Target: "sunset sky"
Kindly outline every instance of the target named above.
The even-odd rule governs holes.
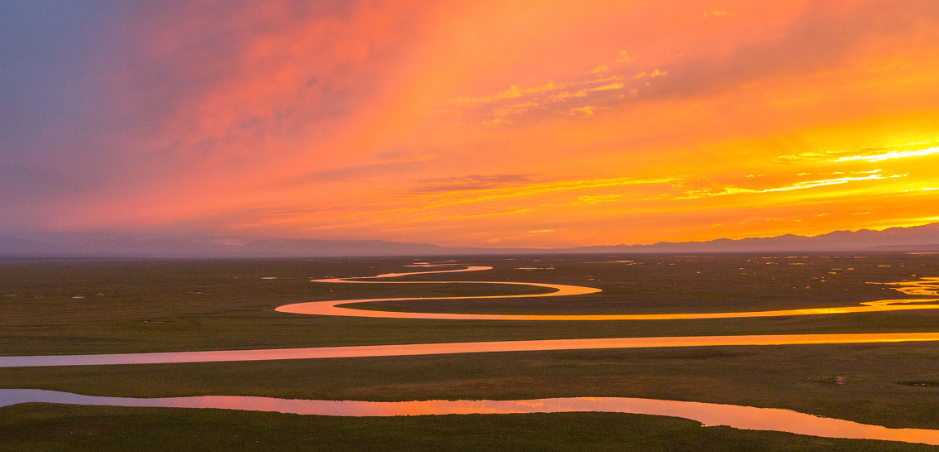
[[[933,0],[809,1],[485,1],[201,1],[92,1],[0,0],[0,235],[46,232],[101,232],[207,238],[232,242],[257,238],[370,239],[484,247],[548,247],[754,237],[939,223],[939,2]]]

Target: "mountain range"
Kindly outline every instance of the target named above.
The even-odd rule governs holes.
[[[564,248],[494,248],[446,247],[429,244],[367,240],[268,239],[246,240],[237,244],[202,239],[167,237],[139,237],[117,234],[53,234],[37,237],[0,236],[0,256],[13,257],[129,257],[152,258],[252,258],[285,257],[487,255],[528,254],[580,254],[683,253],[806,252],[865,251],[939,252],[939,222],[921,226],[888,228],[880,231],[864,229],[856,231],[838,231],[811,237],[788,234],[774,237],[714,240],[695,242],[661,242],[649,245],[617,245]]]

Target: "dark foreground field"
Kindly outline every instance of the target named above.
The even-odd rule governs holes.
[[[0,262],[0,355],[109,353],[599,337],[939,331],[939,311],[688,321],[516,322],[396,320],[305,316],[276,313],[274,308],[283,304],[341,298],[463,296],[538,292],[528,287],[472,285],[376,285],[310,283],[311,278],[363,276],[410,270],[411,259],[244,260],[240,261],[15,261]],[[578,396],[622,396],[774,407],[892,427],[939,429],[939,343],[873,344],[580,351],[199,364],[0,369],[0,388],[33,388],[116,396],[256,395],[289,398],[372,400],[456,399],[509,399]],[[695,422],[669,418],[616,414],[476,415],[400,418],[339,418],[202,410],[105,408],[29,404],[0,408],[0,450],[393,450],[426,449],[484,450],[934,450],[938,448],[872,441],[838,440],[700,426]],[[420,280],[515,281],[584,285],[603,289],[603,293],[578,297],[495,300],[385,302],[371,309],[493,313],[650,313],[739,311],[846,306],[888,298],[913,298],[880,283],[939,276],[939,257],[933,255],[853,254],[837,256],[580,256],[525,258],[457,258],[458,262],[495,267],[492,271],[415,277]]]
[[[507,415],[477,415],[382,418],[345,418],[206,410],[137,409],[86,407],[55,407],[36,404],[3,408],[4,419],[0,423],[1,451],[53,451],[68,450],[91,451],[271,451],[396,451],[419,450],[472,451],[753,451],[929,451],[937,448],[892,442],[853,440],[837,440],[772,432],[741,431],[725,427],[700,427],[699,423],[675,418],[601,413]]]

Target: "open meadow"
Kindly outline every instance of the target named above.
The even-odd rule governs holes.
[[[392,319],[292,314],[274,311],[283,305],[341,299],[418,298],[357,304],[349,309],[434,313],[590,315],[751,312],[859,306],[883,300],[928,300],[937,287],[889,284],[939,276],[939,254],[835,253],[827,255],[603,255],[460,257],[444,259],[360,258],[241,260],[4,260],[0,265],[0,356],[105,354],[599,338],[939,332],[939,309],[916,309],[897,311],[702,319],[561,321]],[[624,397],[776,408],[891,428],[939,429],[939,342],[910,342],[570,350],[232,362],[0,368],[0,389],[44,389],[89,395],[149,398],[220,395],[327,400],[394,401],[425,400],[507,400],[580,397]],[[114,407],[26,403],[0,407],[0,450],[426,450],[938,450],[933,446],[895,442],[830,438],[715,426],[673,417],[615,413],[474,414],[407,417],[340,417],[224,410]],[[549,289],[519,285],[491,285],[485,281],[575,285],[601,289],[598,293],[560,297],[438,299],[547,293]],[[465,268],[470,265],[493,267],[489,270],[395,277],[369,284],[315,282],[311,280]],[[381,284],[392,281],[478,281],[470,284]]]

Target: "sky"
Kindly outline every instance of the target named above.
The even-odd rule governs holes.
[[[924,0],[637,1],[631,0],[532,1],[174,0],[0,0],[0,236],[46,233],[108,233],[193,237],[235,244],[255,238],[366,239],[487,247],[561,247],[756,237],[920,225],[939,221],[939,2]]]

